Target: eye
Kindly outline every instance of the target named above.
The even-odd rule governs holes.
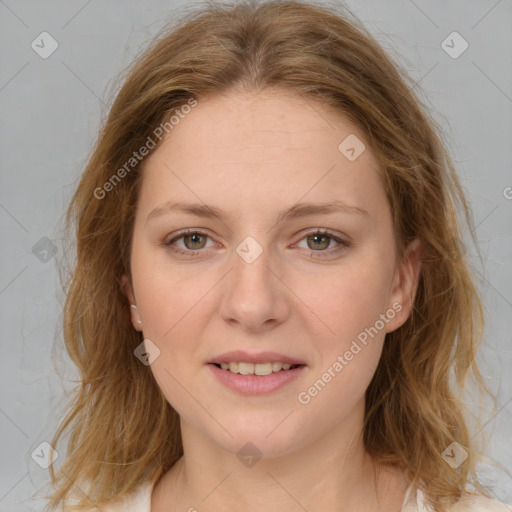
[[[306,235],[297,245],[297,246],[301,247],[302,241],[305,241],[307,246],[302,248],[312,250],[311,256],[319,257],[330,256],[344,250],[350,246],[349,242],[338,237],[326,230],[318,230]],[[319,254],[312,254],[317,253]]]
[[[210,238],[207,234],[201,231],[193,230],[186,230],[186,231],[179,233],[171,239],[165,241],[163,244],[173,251],[188,255],[198,254],[200,250],[205,248],[207,239]],[[182,241],[182,245],[175,245],[177,241]]]
[[[329,257],[335,255],[349,247],[350,243],[331,233],[327,230],[317,230],[306,235],[295,246],[311,250],[310,257]],[[195,256],[200,254],[202,250],[212,246],[207,246],[207,240],[210,239],[209,235],[203,231],[188,229],[177,234],[164,242],[164,245],[174,252],[188,256]],[[304,240],[307,247],[301,246]]]

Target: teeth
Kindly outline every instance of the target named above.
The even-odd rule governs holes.
[[[228,370],[233,373],[237,373],[243,375],[253,375],[264,376],[269,375],[272,373],[276,373],[282,370],[288,370],[294,366],[288,363],[273,362],[261,363],[253,364],[255,363],[239,362],[232,362],[228,363],[221,363],[220,365],[223,370]]]
[[[266,375],[270,375],[273,371],[272,367],[272,363],[259,363],[254,365],[254,374],[262,376]]]
[[[238,364],[238,373],[242,375],[254,374],[254,366],[256,366],[252,363],[247,363],[241,362],[239,363]]]

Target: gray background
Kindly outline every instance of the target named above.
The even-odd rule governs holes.
[[[0,305],[2,332],[0,427],[2,435],[0,497],[0,511],[42,510],[43,503],[29,499],[47,479],[47,471],[39,467],[30,455],[43,441],[49,441],[59,419],[66,389],[70,389],[74,370],[59,349],[56,367],[52,362],[52,345],[60,340],[61,297],[56,263],[62,254],[62,215],[91,148],[115,86],[115,78],[183,2],[157,0],[132,2],[88,0],[54,1],[0,0],[0,160],[1,164],[0,219],[2,234],[0,280]],[[353,0],[346,3],[411,74],[443,128],[473,209],[477,235],[484,259],[483,267],[477,260],[475,247],[468,246],[468,252],[478,268],[487,315],[482,367],[488,385],[498,396],[497,411],[488,414],[485,432],[490,443],[487,453],[494,461],[483,467],[484,479],[494,485],[495,496],[512,504],[512,374],[511,329],[512,305],[512,187],[512,91],[512,0],[367,0],[360,2]],[[51,56],[43,60],[30,45],[44,30],[50,33],[60,46]],[[440,44],[455,30],[468,42],[469,48],[456,59],[447,54]],[[453,42],[454,50],[461,49],[460,42]]]

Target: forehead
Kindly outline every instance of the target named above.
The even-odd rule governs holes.
[[[199,146],[208,150],[209,155],[224,156],[227,152],[233,159],[238,153],[247,164],[247,157],[252,156],[255,163],[262,161],[271,161],[287,152],[295,152],[309,155],[313,158],[318,158],[327,151],[337,157],[339,152],[339,143],[348,135],[357,135],[359,139],[363,138],[358,128],[339,112],[316,100],[287,91],[234,92],[215,96],[199,101],[197,106],[182,118],[167,137],[167,143],[175,142],[174,146],[182,146],[185,151]]]
[[[341,200],[360,207],[383,206],[384,194],[377,172],[378,164],[359,129],[341,114],[314,100],[288,92],[233,92],[200,100],[197,105],[176,124],[163,143],[148,156],[144,163],[140,206],[144,208],[171,199],[198,199],[209,204],[231,204],[234,208],[245,206],[255,213],[302,200]]]

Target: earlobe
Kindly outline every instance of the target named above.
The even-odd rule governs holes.
[[[130,305],[130,311],[131,321],[134,329],[138,331],[142,331],[142,323],[137,307],[134,294],[133,287],[131,281],[127,275],[123,275],[121,279],[121,286],[127,298]]]
[[[389,307],[393,307],[393,304],[400,304],[401,308],[393,320],[387,324],[387,332],[391,332],[397,329],[406,322],[412,310],[421,272],[422,247],[421,240],[416,237],[408,246],[405,251],[401,262],[395,273]]]
[[[131,304],[130,306],[132,310],[132,322],[135,321],[137,325],[138,326],[133,326],[138,330],[140,329],[138,328],[142,325],[142,321],[141,321],[137,311],[137,307],[135,304]]]

